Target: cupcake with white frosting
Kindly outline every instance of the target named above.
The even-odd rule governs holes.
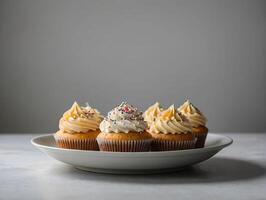
[[[199,109],[194,106],[188,99],[183,105],[178,108],[179,112],[186,116],[192,127],[192,132],[197,139],[196,146],[196,148],[200,148],[204,147],[205,141],[208,133],[208,129],[206,126],[207,119],[206,118],[199,110]]]
[[[101,123],[100,126],[101,133],[98,135],[97,140],[99,147],[101,151],[105,151],[128,152],[134,152],[149,151],[152,140],[150,134],[146,132],[147,124],[142,117],[142,113],[138,111],[135,107],[126,103],[127,102],[122,102],[120,105],[111,110]]]
[[[186,118],[182,114],[178,112],[176,108],[172,105],[167,109],[161,112],[155,119],[151,124],[148,131],[153,137],[152,148],[153,151],[166,151],[186,149],[190,149],[195,147],[196,140],[194,136],[191,131],[191,126]]]
[[[89,106],[83,107],[79,106],[77,102],[75,102],[70,109],[64,113],[59,122],[59,129],[54,136],[58,147],[71,149],[92,150],[99,150],[96,138],[100,132],[99,127],[100,123],[103,118],[99,112],[95,109],[94,109]]]

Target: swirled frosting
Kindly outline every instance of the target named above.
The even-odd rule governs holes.
[[[175,109],[174,104],[167,109],[161,112],[159,115],[151,125],[149,131],[149,132],[154,133],[173,134],[181,134],[191,132],[191,127],[187,119],[180,113]]]
[[[188,99],[185,103],[178,108],[178,111],[185,115],[188,119],[192,126],[193,127],[205,126],[207,121],[206,117],[205,117],[193,104],[192,105]]]
[[[153,122],[154,122],[157,117],[162,111],[163,109],[161,108],[159,103],[157,102],[151,106],[143,113],[144,121],[146,121],[149,127]]]
[[[147,125],[142,116],[142,113],[137,110],[138,109],[130,105],[125,102],[122,102],[121,104],[110,111],[107,116],[101,123],[100,125],[100,129],[102,132],[109,133],[119,133],[138,132],[143,132],[147,127]]]
[[[77,102],[74,102],[74,103],[70,109],[64,113],[62,117],[59,122],[59,129],[64,132],[71,133],[85,133],[90,131],[94,131],[98,129],[99,129],[99,125],[103,118],[99,112],[95,109],[94,109],[87,105],[86,107],[80,107]]]

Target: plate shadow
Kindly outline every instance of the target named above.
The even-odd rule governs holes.
[[[181,171],[169,173],[162,174],[142,175],[124,175],[102,174],[90,172],[79,170],[73,167],[65,165],[53,168],[50,169],[50,173],[56,176],[63,176],[68,177],[72,179],[89,180],[99,182],[134,183],[157,184],[176,184],[180,183],[185,184],[194,183],[198,183],[225,182],[229,182],[234,181],[255,179],[260,177],[265,174],[265,168],[262,166],[256,163],[244,160],[237,159],[231,158],[220,157],[216,158],[213,158],[200,164],[187,168]]]

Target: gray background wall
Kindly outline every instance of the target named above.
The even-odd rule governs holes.
[[[266,111],[266,89],[266,1],[262,0],[195,0],[173,1],[140,0],[72,1],[50,0],[0,0],[0,96],[0,132],[52,132],[57,130],[58,120],[63,112],[76,100],[81,103],[89,102],[105,114],[115,105],[124,100],[143,109],[158,100],[165,106],[174,103],[179,106],[187,97],[203,111],[208,118],[208,126],[212,132],[256,132],[266,131],[265,115]]]

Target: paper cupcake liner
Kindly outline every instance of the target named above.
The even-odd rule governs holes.
[[[204,147],[207,135],[207,133],[205,134],[194,134],[194,135],[197,139],[195,146],[195,148],[203,148]]]
[[[143,152],[150,151],[150,150],[152,139],[138,140],[128,140],[130,141],[122,140],[107,140],[103,138],[97,138],[97,140],[99,147],[100,151],[104,151],[121,152]]]
[[[195,144],[197,139],[186,141],[178,141],[162,140],[156,139],[152,141],[151,150],[154,151],[167,151],[178,150],[191,149],[195,148]]]
[[[99,149],[96,139],[68,139],[60,137],[61,136],[54,135],[54,139],[55,137],[57,147],[69,149],[89,150],[93,150],[98,151]]]

